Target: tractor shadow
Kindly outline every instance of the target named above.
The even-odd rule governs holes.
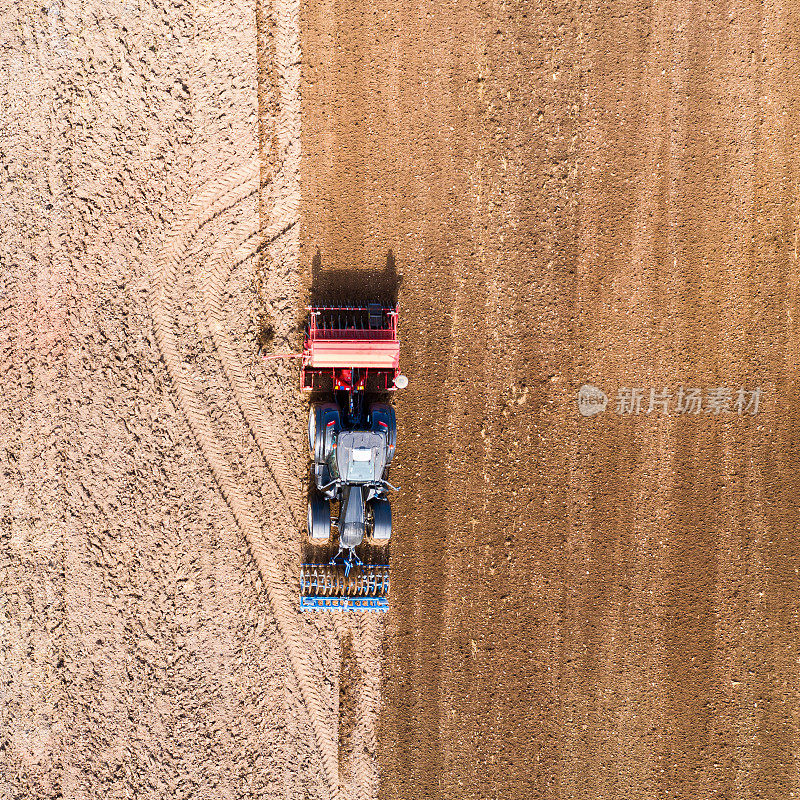
[[[311,263],[312,276],[308,297],[310,306],[365,306],[371,303],[379,302],[386,306],[396,306],[402,282],[402,276],[398,274],[393,250],[388,250],[384,269],[363,268],[342,270],[324,269],[321,253],[318,248]]]

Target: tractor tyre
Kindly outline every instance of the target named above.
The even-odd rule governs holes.
[[[318,404],[313,404],[309,407],[308,430],[308,441],[310,454],[316,462],[321,461],[321,455],[324,448],[324,439],[325,431],[322,410]]]
[[[331,530],[331,523],[330,504],[327,499],[318,495],[313,495],[309,498],[308,505],[307,528],[309,539],[316,544],[324,544],[329,541]]]
[[[309,409],[308,434],[309,446],[310,454],[316,463],[324,463],[326,456],[326,448],[327,422],[330,415],[330,406],[333,404],[312,404]],[[338,420],[338,411],[335,418]]]
[[[316,409],[313,404],[309,406],[308,423],[308,443],[310,455],[314,458],[316,447],[315,448],[316,441]]]
[[[308,436],[309,450],[315,462],[321,464],[327,460],[331,453],[336,434],[340,428],[340,420],[339,409],[335,403],[311,404],[309,409]]]
[[[391,506],[388,500],[383,499],[381,500],[374,500],[372,504],[373,525],[372,536],[378,542],[383,543],[389,541],[391,534]]]
[[[390,465],[394,455],[396,445],[397,433],[395,409],[391,405],[384,403],[375,403],[370,406],[369,411],[372,431],[377,432],[386,431],[387,438],[386,466]]]

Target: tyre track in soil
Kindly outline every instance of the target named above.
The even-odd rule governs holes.
[[[260,229],[258,218],[248,218],[232,228],[223,238],[207,264],[207,268],[198,274],[197,286],[201,286],[202,307],[215,349],[237,403],[248,426],[286,504],[295,527],[300,526],[301,516],[298,511],[299,498],[297,488],[300,484],[299,476],[291,470],[283,454],[290,451],[290,444],[284,435],[276,438],[272,429],[262,421],[262,414],[250,380],[245,373],[241,362],[236,356],[231,339],[224,329],[222,296],[226,282],[235,264],[269,245],[295,225],[298,201],[296,197],[290,197],[276,208],[276,220],[261,237],[255,238]],[[258,188],[258,173],[250,177],[255,184],[254,191]]]
[[[295,226],[300,192],[291,186],[292,177],[296,174],[299,152],[295,152],[299,122],[299,95],[296,77],[289,69],[299,70],[299,3],[274,3],[265,21],[266,37],[261,44],[262,53],[266,53],[268,64],[280,68],[268,70],[270,101],[265,108],[270,152],[278,153],[278,165],[267,159],[270,166],[266,175],[262,172],[262,182],[269,178],[276,195],[289,191],[275,206],[269,207],[267,190],[261,193],[262,218],[269,215],[265,233],[256,239],[257,223],[246,219],[227,233],[215,247],[205,271],[201,269],[196,277],[206,326],[234,398],[297,527],[299,518],[297,488],[301,483],[281,455],[291,449],[285,437],[276,438],[271,428],[262,422],[263,412],[223,323],[223,295],[226,282],[236,264],[260,250],[265,252],[271,243]],[[380,698],[379,629],[372,625],[358,625],[352,616],[341,621],[352,633],[356,659],[364,677],[359,682],[359,702],[357,706],[353,744],[353,771],[356,785],[349,787],[348,795],[372,798],[377,793],[376,744],[375,730]],[[255,171],[247,178],[255,191],[258,182]],[[288,179],[290,186],[278,188],[277,180]]]
[[[237,224],[221,239],[207,263],[206,269],[199,269],[196,284],[202,287],[202,309],[214,346],[239,408],[278,487],[292,514],[295,527],[299,527],[300,516],[297,512],[299,476],[292,474],[283,454],[289,451],[291,445],[285,437],[276,438],[264,423],[258,401],[224,326],[223,317],[223,294],[227,280],[236,266],[276,240],[295,225],[299,199],[295,194],[277,204],[271,215],[275,220],[260,238],[257,219],[248,218]],[[349,632],[352,636],[357,664],[361,674],[353,740],[354,785],[348,794],[353,797],[373,798],[377,792],[377,775],[374,760],[377,745],[376,728],[380,698],[380,625],[373,615],[360,615],[359,621],[346,616],[336,627],[340,640]]]
[[[322,724],[323,708],[303,646],[296,632],[299,621],[289,599],[285,577],[278,572],[271,549],[262,536],[261,528],[249,503],[239,488],[222,449],[211,428],[211,423],[194,392],[191,379],[185,376],[175,333],[173,312],[174,302],[170,289],[175,286],[181,257],[204,224],[258,190],[261,164],[254,158],[221,178],[210,181],[203,192],[189,202],[185,212],[178,220],[161,253],[150,289],[151,312],[158,345],[173,383],[175,394],[223,496],[248,543],[267,590],[268,597],[310,720],[332,796],[338,798],[338,764],[335,740]]]
[[[265,159],[277,175],[288,176],[297,189],[290,187],[285,206],[262,211],[262,217],[269,213],[269,231],[293,221],[293,215],[299,212],[300,135],[301,105],[300,82],[301,49],[300,44],[300,3],[295,0],[283,0],[268,6],[265,2],[259,7],[264,34],[260,44],[260,58],[266,58],[262,85],[266,90],[260,113],[267,136],[262,135],[262,141],[270,143],[270,153],[279,153],[280,168]],[[374,615],[346,615],[334,614],[334,623],[340,644],[350,632],[360,676],[358,683],[359,701],[356,706],[352,744],[353,783],[341,791],[348,796],[370,799],[377,796],[378,782],[376,728],[380,705],[380,660],[383,629],[381,621],[369,619]],[[266,460],[271,449],[268,430],[262,430],[260,414],[245,375],[240,371],[231,382],[231,387],[238,386],[237,401]],[[282,494],[290,505],[300,481],[293,475],[277,475]],[[242,368],[237,359],[231,357],[228,362],[232,369]],[[219,264],[220,275],[227,274],[227,265]],[[220,352],[232,352],[224,344]],[[212,305],[219,301],[212,298]]]
[[[353,638],[356,661],[361,674],[353,746],[355,761],[354,776],[356,784],[354,797],[369,800],[378,796],[379,778],[376,760],[377,746],[377,726],[381,698],[380,689],[382,654],[380,645],[383,627],[382,620],[373,614],[361,614],[353,633]]]
[[[339,642],[340,681],[339,690],[347,681],[349,692],[357,696],[353,713],[353,720],[342,719],[351,709],[339,707],[340,722],[339,739],[339,772],[343,795],[353,800],[371,800],[378,796],[379,776],[376,760],[377,748],[377,724],[380,705],[380,679],[382,655],[380,644],[383,626],[382,620],[374,614],[352,614],[334,613],[333,618],[334,630]],[[349,669],[345,665],[345,648],[348,639],[352,647],[352,660],[348,666],[356,668],[356,679],[351,678]],[[351,722],[352,728],[347,724],[347,734],[342,729],[342,721]],[[346,755],[341,757],[343,747]]]

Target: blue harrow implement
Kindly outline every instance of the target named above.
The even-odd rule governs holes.
[[[389,565],[363,565],[353,567],[346,576],[345,570],[338,565],[303,564],[301,570],[301,586],[300,605],[302,610],[383,611],[388,610],[389,580]]]

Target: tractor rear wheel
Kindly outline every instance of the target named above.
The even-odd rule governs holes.
[[[308,439],[310,455],[318,463],[324,462],[324,450],[325,444],[324,439],[326,431],[324,420],[324,410],[319,404],[312,404],[309,408],[308,431]]]
[[[309,409],[308,432],[308,441],[310,453],[315,462],[319,464],[324,463],[329,456],[334,442],[334,438],[340,427],[339,409],[335,403],[319,403],[310,405]]]
[[[313,404],[309,406],[308,423],[308,442],[310,455],[314,457],[315,453],[316,431],[317,422],[316,415],[316,408]]]
[[[307,529],[310,540],[314,543],[320,544],[327,543],[330,537],[331,525],[330,504],[327,499],[318,495],[314,495],[309,498],[308,505]]]
[[[397,434],[395,409],[391,405],[384,403],[376,403],[369,406],[369,410],[372,432],[379,432],[385,431],[387,435],[386,466],[391,465],[395,450]]]
[[[385,542],[389,540],[391,535],[391,506],[389,500],[374,500],[372,504],[373,526],[372,537],[379,542]]]

